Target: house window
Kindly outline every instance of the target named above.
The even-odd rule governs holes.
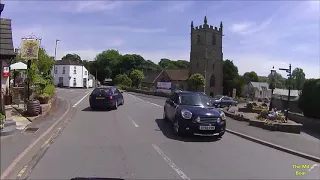
[[[56,66],[55,69],[55,74],[57,74],[58,70]]]
[[[74,66],[74,74],[78,74],[76,72],[76,66]]]
[[[63,70],[62,74],[65,74],[65,67],[63,67]]]
[[[87,71],[83,72],[86,74],[84,75],[87,75]]]
[[[73,78],[73,85],[76,86],[76,78]]]

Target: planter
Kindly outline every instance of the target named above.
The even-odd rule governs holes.
[[[39,100],[29,100],[29,102],[28,100],[26,104],[27,106],[27,114],[31,116],[38,116],[40,114],[41,110],[40,104]]]
[[[47,98],[38,98],[38,99],[41,105],[42,104],[48,104],[49,100],[49,97],[45,97]]]
[[[12,103],[12,95],[4,95],[4,105],[11,105]]]

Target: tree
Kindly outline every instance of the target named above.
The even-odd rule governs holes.
[[[102,52],[97,55],[92,66],[91,71],[97,71],[98,76],[97,79],[101,82],[102,82],[107,78],[111,78],[113,79],[117,74],[116,70],[115,72],[113,71],[116,67],[119,62],[121,55],[117,50],[107,50]],[[90,72],[93,74],[95,74],[95,72]]]
[[[116,85],[120,85],[128,87],[131,87],[132,83],[132,80],[125,74],[118,74],[115,78],[115,83]]]
[[[293,88],[297,89],[298,90],[302,90],[303,86],[303,84],[304,84],[306,80],[304,71],[302,70],[304,69],[299,68],[295,68],[292,73],[292,78]]]
[[[36,81],[43,81],[41,82],[47,81],[44,83],[48,84],[46,83],[52,84],[53,82],[53,78],[51,74],[51,71],[55,63],[54,59],[47,54],[45,49],[43,48],[41,48],[39,49],[38,60],[34,62],[34,63],[36,67],[35,73],[36,71],[39,76],[36,79]]]
[[[320,79],[310,79],[305,82],[303,87],[302,92],[299,98],[299,107],[303,112],[306,117],[310,117],[318,119],[320,118],[320,108],[319,104],[320,100]]]
[[[132,85],[135,87],[139,88],[141,84],[141,82],[144,76],[142,71],[135,69],[134,69],[131,71],[129,76],[132,81]]]
[[[163,58],[162,58],[159,63],[158,65],[162,68],[165,69],[184,69],[189,67],[189,62],[184,60],[180,60],[174,61],[169,59]]]
[[[254,82],[258,82],[259,80],[259,78],[257,74],[255,73],[257,72],[252,71],[250,72],[248,72],[244,73],[243,77],[245,81],[245,83]]]
[[[82,61],[80,56],[76,54],[69,54],[65,55],[63,58],[62,56],[62,60],[67,60],[78,61]]]
[[[200,90],[198,89],[204,87],[204,77],[200,74],[196,73],[196,74],[191,75],[189,79],[188,80],[189,86],[191,90]]]
[[[283,87],[284,89],[286,79],[283,78],[282,75],[276,72],[275,73],[273,76],[271,73],[268,75],[268,83],[270,84],[274,84],[276,88],[282,89]]]
[[[235,88],[237,83],[237,79],[239,76],[238,72],[238,68],[233,64],[233,61],[226,59],[228,60],[223,61],[223,94],[227,95],[232,93],[233,88]]]

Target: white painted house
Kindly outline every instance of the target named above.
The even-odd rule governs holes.
[[[64,87],[86,88],[90,87],[89,77],[89,73],[88,71],[81,62],[73,60],[57,60],[56,63],[53,68],[54,85]]]

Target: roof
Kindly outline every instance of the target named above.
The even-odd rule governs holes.
[[[276,88],[276,90],[275,88],[273,94],[283,96],[288,96],[288,89],[280,89]],[[299,90],[290,90],[290,96],[293,97],[299,97]]]
[[[188,79],[189,77],[189,70],[187,69],[173,69],[175,70],[171,69],[173,70],[166,69],[168,70],[164,70],[164,71],[172,81],[184,81]]]
[[[144,79],[143,77],[142,82],[147,83],[153,83],[155,80],[160,74],[161,72],[162,74],[162,70],[147,70],[149,71],[144,71]]]
[[[264,90],[268,90],[269,88],[269,84],[265,82],[250,82],[253,87],[258,89],[259,91]]]
[[[7,56],[14,57],[15,55],[14,46],[13,48],[12,34],[11,23],[11,19],[6,19],[0,18],[0,54],[2,56]]]
[[[81,61],[73,60],[65,59],[63,60],[56,60],[55,66],[56,65],[76,65],[83,66],[82,62]]]

